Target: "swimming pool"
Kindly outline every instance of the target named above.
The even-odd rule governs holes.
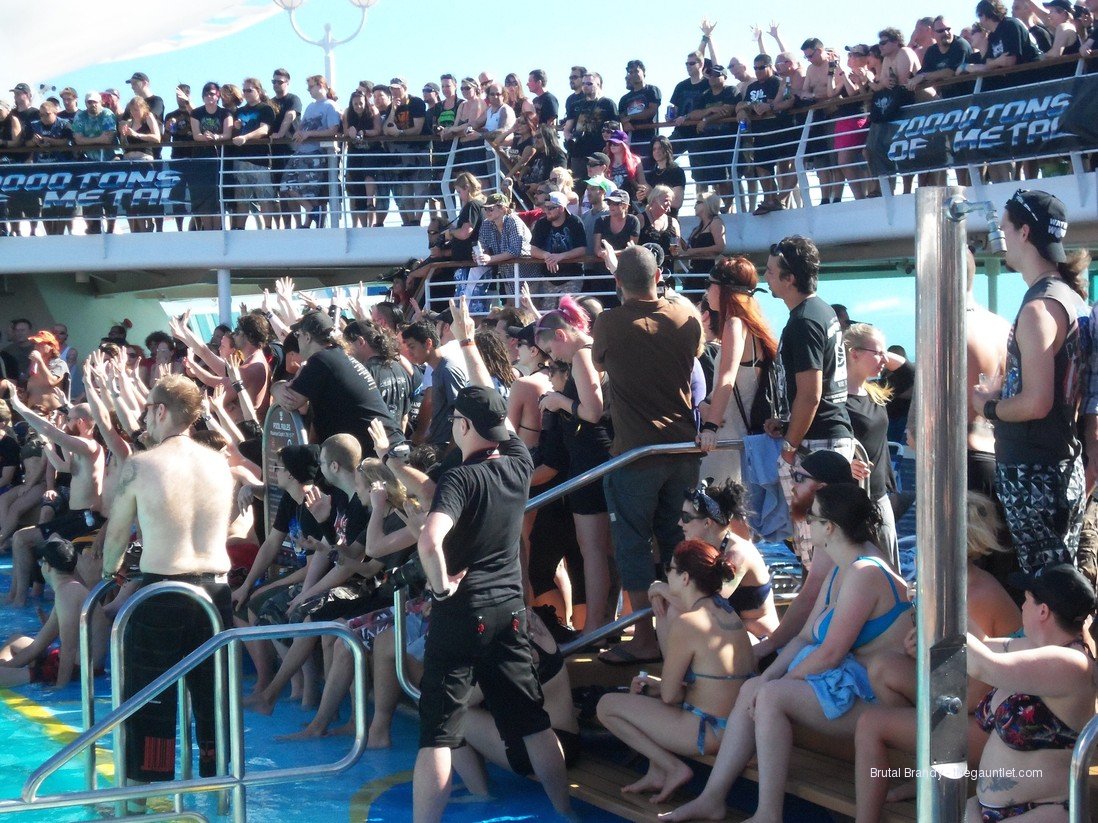
[[[252,789],[248,793],[248,819],[262,822],[300,821],[305,813],[319,820],[391,821],[409,818],[412,804],[411,780],[418,742],[418,721],[413,712],[401,710],[394,719],[391,750],[369,750],[351,770],[333,777]],[[55,692],[35,683],[12,690],[0,689],[0,799],[17,799],[28,775],[72,738],[81,726],[78,684]],[[301,728],[311,717],[311,711],[303,711],[297,704],[282,700],[269,718],[245,711],[245,750],[248,773],[339,760],[351,746],[349,737],[280,743],[274,737]],[[493,797],[487,801],[472,797],[458,785],[443,820],[447,823],[470,823],[477,821],[538,821],[552,818],[551,806],[537,783],[489,766]],[[0,608],[0,622],[6,635],[35,632],[39,622],[32,604],[24,609]],[[101,819],[91,811],[74,809],[13,814],[9,820],[57,823]],[[82,789],[81,759],[48,780],[41,794]],[[187,799],[184,804],[215,820],[217,807],[211,796],[199,795]],[[584,821],[619,821],[624,819],[577,801]],[[96,679],[97,713],[101,718],[109,707],[109,684],[106,678]],[[6,592],[10,577],[10,558],[0,558],[0,593]],[[109,778],[113,773],[108,750],[100,755],[100,776]],[[164,798],[152,804],[157,811],[170,811],[170,800]],[[102,743],[109,751],[109,738]]]

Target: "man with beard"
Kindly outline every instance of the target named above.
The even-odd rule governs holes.
[[[795,547],[807,572],[800,590],[785,612],[777,629],[753,647],[756,660],[761,661],[774,654],[801,632],[810,615],[824,581],[836,566],[826,551],[816,556],[807,531],[805,516],[810,510],[817,491],[826,485],[837,484],[856,485],[849,460],[837,452],[828,450],[818,450],[805,457],[793,467],[790,494],[790,513],[793,521]]]
[[[60,428],[26,406],[17,395],[13,383],[5,381],[11,406],[48,444],[48,448],[59,448],[71,475],[69,510],[42,525],[23,528],[15,533],[12,540],[13,563],[12,584],[7,601],[18,607],[24,606],[29,584],[33,580],[40,582],[34,562],[34,550],[54,534],[69,540],[95,533],[104,521],[101,512],[105,454],[103,448],[93,437],[95,425],[88,404],[80,404],[68,410],[64,428]]]
[[[570,167],[574,178],[578,181],[584,177],[586,158],[591,154],[604,148],[605,143],[601,133],[603,125],[617,117],[616,105],[608,98],[602,96],[602,77],[599,73],[589,72],[582,77],[582,97],[571,104],[563,130],[564,142],[569,151]],[[583,186],[577,184],[577,191]]]

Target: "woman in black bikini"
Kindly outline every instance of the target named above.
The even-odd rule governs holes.
[[[714,547],[700,540],[685,540],[677,546],[667,569],[668,598],[684,606],[656,622],[664,659],[661,679],[642,673],[633,679],[629,694],[606,694],[599,702],[597,710],[600,721],[622,741],[650,760],[648,772],[642,779],[621,789],[628,793],[653,793],[652,803],[662,802],[693,777],[692,771],[677,755],[712,755],[718,750],[731,708],[745,680],[753,676],[755,667],[750,640],[742,622],[719,594],[722,586],[734,576],[731,563]]]
[[[1047,565],[1028,575],[1019,572],[1011,576],[1011,584],[1026,592],[1022,609],[1023,637],[991,640],[968,635],[968,674],[993,686],[975,710],[975,719],[990,735],[980,761],[976,796],[969,799],[966,820],[993,823],[1007,819],[1052,821],[1067,819],[1068,776],[1075,740],[1095,713],[1095,668],[1082,637],[1084,621],[1095,612],[1095,593],[1089,581],[1070,564]],[[999,772],[1007,777],[991,777]]]
[[[684,278],[684,286],[688,291],[701,290],[707,287],[707,276],[713,268],[717,258],[723,254],[725,246],[725,227],[720,217],[721,199],[719,194],[709,191],[695,201],[695,212],[698,222],[679,252],[678,257],[687,259],[690,271],[695,277]]]

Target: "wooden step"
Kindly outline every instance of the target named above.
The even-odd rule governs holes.
[[[573,797],[631,821],[656,821],[658,814],[671,811],[686,800],[678,798],[676,803],[654,804],[649,802],[650,795],[622,794],[621,787],[637,780],[641,775],[632,769],[585,754],[569,772],[570,792]],[[746,820],[748,816],[730,808],[725,819],[736,823]]]

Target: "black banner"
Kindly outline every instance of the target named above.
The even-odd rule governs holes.
[[[887,174],[919,172],[951,166],[1036,157],[1094,148],[1093,124],[1098,116],[1098,76],[1089,75],[906,106],[894,120],[875,124],[869,133],[867,147],[875,174]]]
[[[44,209],[66,212],[75,211],[76,207],[107,206],[123,211],[164,212],[169,206],[187,204],[187,188],[217,186],[218,162],[216,158],[163,161],[72,162],[43,164],[0,164],[0,202],[24,203],[34,200]]]

